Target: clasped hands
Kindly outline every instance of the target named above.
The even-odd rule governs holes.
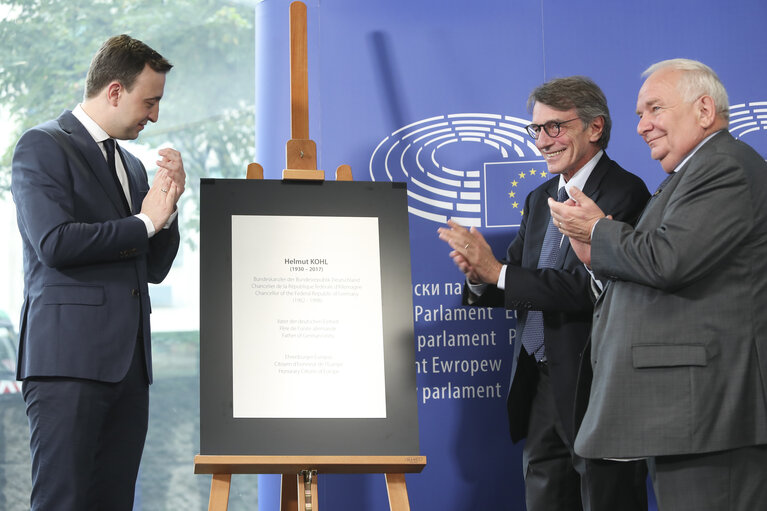
[[[561,203],[549,197],[548,202],[552,220],[562,234],[569,237],[571,246],[580,260],[589,267],[591,266],[591,233],[596,222],[603,218],[613,218],[610,216],[606,216],[596,203],[576,187],[571,187],[569,191],[570,199]]]
[[[467,229],[451,219],[447,221],[448,227],[440,227],[438,231],[440,239],[446,242],[453,249],[449,254],[453,261],[464,274],[471,283],[477,284],[481,283],[496,284],[501,270],[502,265],[494,256],[491,248],[482,235],[475,227]]]
[[[494,256],[491,248],[482,235],[474,226],[468,229],[451,220],[447,220],[448,227],[440,227],[438,231],[440,239],[448,243],[452,250],[449,255],[458,268],[464,273],[470,283],[497,284],[502,265]],[[562,233],[570,238],[570,243],[579,259],[589,267],[591,263],[591,233],[594,225],[600,218],[610,218],[592,200],[576,187],[572,187],[569,191],[571,198],[562,203],[550,198],[548,202],[552,220]]]
[[[142,203],[141,213],[146,214],[152,222],[157,232],[163,227],[175,210],[179,198],[185,189],[185,182],[186,176],[181,155],[178,151],[170,148],[165,148],[158,151],[161,159],[156,162],[159,167],[152,184]]]

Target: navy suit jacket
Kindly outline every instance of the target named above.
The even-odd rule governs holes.
[[[125,215],[118,189],[97,143],[70,111],[65,111],[54,121],[49,121],[25,132],[15,148],[12,169],[12,189],[23,246],[25,281],[24,302],[21,316],[18,379],[34,377],[73,377],[108,382],[119,382],[127,373],[141,327],[148,379],[152,382],[149,282],[158,283],[167,275],[179,246],[178,221],[149,239],[142,219]],[[130,187],[133,213],[138,212],[149,187],[146,171],[138,159],[121,148]]]
[[[480,297],[471,300],[465,285],[464,302],[480,306],[499,306],[517,310],[518,325],[511,372],[511,381],[507,399],[510,433],[514,442],[526,437],[530,411],[530,403],[535,391],[538,373],[532,358],[522,353],[521,338],[528,310],[543,310],[545,348],[556,406],[567,435],[574,441],[573,412],[580,360],[588,339],[591,327],[593,303],[590,287],[591,277],[570,246],[568,237],[563,239],[558,258],[553,268],[537,269],[543,239],[551,218],[547,201],[549,197],[557,199],[558,175],[532,191],[525,200],[524,212],[518,233],[508,248],[506,257],[502,262],[507,265],[505,291],[491,284]],[[628,222],[634,222],[649,198],[649,192],[640,178],[624,170],[604,153],[583,188],[583,192],[596,202],[605,213]]]

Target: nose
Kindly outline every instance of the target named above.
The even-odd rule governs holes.
[[[151,109],[149,113],[148,118],[151,122],[155,123],[158,121],[159,115],[159,103],[154,105]]]
[[[548,146],[552,144],[553,139],[546,133],[544,129],[540,129],[536,141],[535,139],[535,144],[537,148],[541,149]]]
[[[641,137],[646,133],[652,129],[652,124],[647,117],[648,116],[644,116],[639,119],[637,127],[637,132]]]

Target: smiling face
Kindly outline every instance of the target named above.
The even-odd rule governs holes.
[[[560,134],[556,137],[549,136],[542,128],[536,140],[536,145],[546,160],[549,173],[554,174],[562,174],[567,181],[590,160],[600,149],[597,143],[602,133],[603,119],[599,116],[587,126],[578,119],[578,114],[575,108],[567,110],[558,110],[537,101],[533,107],[532,118],[532,123],[542,125],[550,121],[561,122],[575,118],[576,120],[560,125]]]
[[[660,69],[649,76],[639,91],[637,103],[637,113],[640,119],[636,130],[651,149],[651,157],[660,162],[662,167],[667,173],[671,173],[684,158],[688,154],[708,135],[708,123],[705,103],[710,100],[710,96],[703,96],[693,101],[685,100],[679,88],[680,71],[672,69]]]
[[[147,65],[139,75],[130,91],[117,82],[113,82],[108,87],[110,95],[114,95],[114,108],[112,112],[112,121],[107,132],[114,138],[125,140],[137,139],[139,133],[149,121],[157,122],[159,114],[159,103],[163,94],[165,82],[165,74],[153,70]]]

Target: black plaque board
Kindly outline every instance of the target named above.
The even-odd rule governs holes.
[[[408,218],[406,188],[403,183],[327,181],[323,182],[227,179],[201,179],[200,242],[200,359],[200,449],[202,455],[338,455],[359,456],[419,454]],[[234,418],[233,410],[232,327],[232,215],[377,217],[379,234],[386,404],[386,417],[378,419],[256,418]],[[313,388],[307,388],[302,394],[288,397],[297,401],[314,399]],[[252,392],[272,392],[276,389],[260,388]]]

